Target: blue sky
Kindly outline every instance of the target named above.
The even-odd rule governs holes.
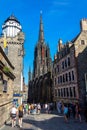
[[[24,65],[24,72],[25,82],[27,85],[28,81],[28,77],[29,65],[33,71],[33,64],[34,50],[35,44],[36,44],[38,40],[39,28],[40,14],[40,10],[42,10],[42,14],[44,27],[44,34],[45,42],[49,44],[51,57],[53,58],[57,50],[57,46],[59,38],[61,38],[62,39],[64,43],[69,40],[69,41],[73,39],[80,31],[80,20],[83,18],[87,18],[87,0],[0,0],[0,33],[1,31],[1,27],[5,20],[12,14],[14,14],[20,22],[22,26],[23,31],[25,34],[25,41],[24,46],[25,50]]]

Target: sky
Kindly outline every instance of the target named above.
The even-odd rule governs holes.
[[[2,31],[2,25],[7,18],[12,14],[20,21],[22,27],[22,31],[23,31],[25,35],[24,50],[25,48],[24,65],[24,71],[25,83],[27,86],[28,82],[28,76],[29,66],[33,72],[33,69],[34,51],[35,46],[38,41],[39,30],[40,16],[40,11],[42,11],[43,24],[44,28],[44,36],[45,42],[49,44],[50,50],[50,54],[53,60],[54,55],[57,51],[58,40],[61,38],[64,44],[65,43],[68,41],[71,41],[80,31],[80,20],[84,18],[87,18],[87,0],[0,0],[0,34]]]

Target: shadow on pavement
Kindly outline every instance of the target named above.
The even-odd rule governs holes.
[[[31,129],[27,128],[22,129],[25,130],[39,130],[37,129],[44,130],[87,130],[87,124],[85,122],[81,123],[78,121],[75,123],[76,122],[72,119],[70,119],[68,123],[65,122],[63,117],[62,116],[52,117],[48,119],[45,119],[42,115],[42,119],[41,117],[39,118],[38,116],[40,115],[35,116],[35,114],[32,119],[30,119],[29,115],[27,119],[23,119],[23,121],[27,127],[28,126],[30,125],[33,126],[29,128]]]

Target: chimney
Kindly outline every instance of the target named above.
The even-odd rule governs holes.
[[[80,21],[80,25],[81,31],[87,31],[87,19],[83,19]]]

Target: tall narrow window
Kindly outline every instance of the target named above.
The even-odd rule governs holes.
[[[66,78],[66,83],[68,80],[68,74],[66,72],[65,76]]]
[[[70,66],[70,57],[68,57],[68,66]]]
[[[65,58],[65,66],[67,69],[67,62]]]
[[[62,69],[64,69],[64,60],[62,63]]]
[[[3,81],[3,76],[1,72],[0,73],[0,90],[2,93],[3,89],[2,91]]]
[[[58,89],[58,95],[60,98],[60,89]]]
[[[72,71],[72,80],[74,80],[74,71]]]
[[[72,97],[72,90],[70,86],[70,97]]]
[[[55,69],[55,75],[56,73],[56,67]]]
[[[71,73],[69,71],[69,81],[71,81]]]
[[[67,98],[69,95],[68,88],[66,88]]]
[[[57,70],[59,73],[59,65],[57,65]]]
[[[61,95],[63,98],[63,92],[61,88]]]
[[[59,76],[58,78],[58,85],[60,83]]]
[[[57,90],[55,88],[55,96],[57,96]]]
[[[65,87],[64,89],[64,98],[65,96]]]
[[[3,92],[5,92],[6,94],[7,90],[7,81],[5,80],[3,80]]]
[[[63,82],[65,82],[65,78],[63,73]]]
[[[60,83],[62,83],[62,76],[60,76]]]

